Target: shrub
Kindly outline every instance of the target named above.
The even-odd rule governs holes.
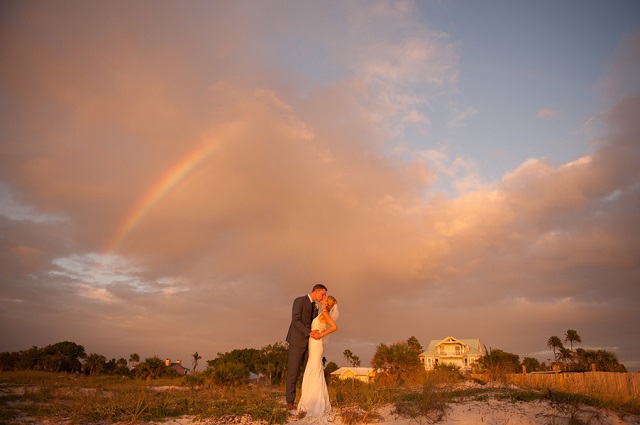
[[[169,369],[165,366],[165,361],[156,356],[152,357],[146,358],[144,362],[139,363],[136,367],[135,372],[137,378],[145,380],[157,379],[167,374]]]
[[[460,366],[452,364],[446,363],[441,363],[436,365],[433,372],[432,372],[436,379],[440,383],[448,383],[452,384],[463,380],[463,375],[462,375]]]
[[[185,385],[191,388],[193,388],[204,385],[206,381],[206,375],[203,373],[197,372],[199,373],[194,373],[185,375],[184,384]]]
[[[242,363],[232,361],[228,362],[223,362],[216,363],[215,369],[213,369],[212,376],[214,382],[219,385],[224,386],[237,386],[246,384],[249,378],[250,373],[246,366]]]
[[[425,374],[422,386],[421,391],[402,394],[394,404],[394,412],[399,415],[421,423],[421,418],[425,418],[431,423],[436,423],[441,421],[444,417],[446,413],[447,401],[447,392],[437,388],[441,377],[449,378],[448,372],[456,369],[452,368],[445,368],[444,374],[437,375],[437,372],[429,374]]]

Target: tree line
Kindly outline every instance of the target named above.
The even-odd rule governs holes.
[[[619,363],[617,356],[612,352],[602,349],[588,349],[578,348],[574,349],[574,344],[578,344],[582,343],[582,339],[576,330],[568,329],[564,336],[564,341],[558,336],[551,336],[547,341],[547,347],[553,350],[554,358],[552,365],[561,367],[567,371],[590,371],[593,364],[597,371],[616,372],[627,372],[625,366]],[[564,346],[565,343],[569,343],[569,347]]]
[[[144,380],[178,376],[177,372],[158,356],[153,356],[140,361],[140,356],[136,353],[131,354],[128,361],[124,357],[109,360],[103,355],[96,353],[86,354],[84,346],[68,341],[64,341],[40,348],[34,346],[27,350],[0,353],[0,371],[39,370],[57,372],[82,373],[89,375],[101,374],[127,376]],[[258,349],[239,349],[224,353],[218,353],[215,359],[207,361],[207,367],[201,375],[213,377],[216,382],[223,384],[229,384],[248,379],[252,372],[272,384],[278,384],[285,381],[288,356],[288,349],[284,343],[278,342]],[[201,357],[196,351],[192,356],[192,363],[194,375]]]
[[[574,348],[574,345],[582,343],[582,339],[576,330],[568,329],[564,336],[564,342],[559,336],[551,336],[547,341],[547,347],[553,350],[554,359],[548,363],[541,362],[531,357],[526,357],[521,361],[518,355],[498,349],[485,349],[485,353],[478,363],[486,370],[499,368],[508,373],[521,373],[523,365],[527,372],[536,372],[553,370],[554,367],[571,372],[583,372],[592,371],[592,364],[596,371],[605,372],[627,372],[625,366],[619,362],[615,353],[602,349],[592,349]],[[564,346],[568,343],[569,347]]]
[[[35,370],[62,372],[83,373],[88,375],[103,374],[117,375],[146,380],[179,375],[158,356],[149,357],[141,361],[137,353],[130,354],[128,361],[124,358],[106,360],[105,356],[95,353],[86,354],[84,347],[73,342],[65,341],[39,348],[35,347],[20,352],[0,352],[0,371]],[[520,373],[525,365],[527,372],[544,371],[560,365],[566,371],[589,371],[594,363],[597,371],[626,372],[624,365],[620,364],[615,354],[603,349],[594,350],[579,348],[574,349],[574,345],[583,342],[578,333],[570,328],[565,335],[564,343],[570,344],[567,349],[559,337],[551,336],[546,345],[554,351],[554,362],[547,364],[531,357],[525,357],[521,362],[519,355],[499,349],[485,348],[485,353],[474,366],[477,372],[499,369],[505,373]],[[283,342],[277,342],[258,349],[245,348],[217,354],[216,358],[208,361],[204,372],[196,373],[198,362],[202,358],[196,351],[192,356],[193,373],[188,375],[188,380],[195,384],[202,382],[209,377],[218,384],[233,385],[247,381],[252,373],[268,384],[282,384],[287,376],[288,348]],[[379,344],[370,363],[377,371],[401,381],[424,368],[419,357],[424,350],[417,338],[413,336],[406,340],[391,344]],[[360,358],[347,348],[343,354],[347,366],[361,366]],[[338,369],[338,364],[324,360],[326,376]],[[444,363],[437,367],[451,369],[452,365]]]

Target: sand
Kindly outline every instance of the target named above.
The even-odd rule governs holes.
[[[503,400],[487,400],[483,401],[469,401],[448,404],[444,416],[439,419],[435,414],[431,417],[403,418],[393,412],[393,406],[383,406],[378,409],[378,415],[373,417],[367,422],[379,425],[424,425],[436,423],[442,425],[505,425],[509,424],[542,425],[576,424],[609,425],[640,424],[640,416],[634,415],[627,415],[582,405],[555,405],[548,401],[514,402]],[[206,420],[199,422],[187,417],[165,421],[160,425],[204,425],[226,423],[226,424],[259,425],[259,423],[246,418],[231,418],[227,421]],[[291,415],[288,425],[308,425],[308,421],[296,419],[295,415]],[[343,423],[338,416],[332,424],[339,425]]]

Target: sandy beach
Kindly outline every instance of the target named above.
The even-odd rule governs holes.
[[[505,425],[509,424],[542,425],[571,424],[615,425],[640,424],[640,415],[627,415],[583,405],[556,405],[546,401],[522,402],[514,402],[503,400],[487,400],[485,401],[470,401],[449,404],[443,417],[422,417],[412,418],[400,417],[393,412],[393,407],[389,405],[381,407],[376,415],[369,418],[367,422],[382,425],[424,425],[428,424],[453,425]],[[185,417],[166,421],[157,425],[203,425],[223,423],[245,425],[259,425],[247,418],[231,418],[227,421],[223,422],[213,420],[197,421],[191,418]],[[297,424],[302,425],[310,423],[304,419],[298,420],[293,414],[287,424]],[[340,425],[344,422],[337,416],[332,424]]]

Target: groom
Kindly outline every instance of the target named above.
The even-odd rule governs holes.
[[[287,410],[293,410],[296,393],[297,378],[302,364],[307,353],[309,336],[317,340],[318,330],[311,331],[311,323],[318,314],[318,308],[315,302],[319,302],[323,300],[326,295],[327,289],[323,284],[316,284],[313,288],[311,293],[304,296],[299,297],[294,300],[292,311],[292,319],[286,339],[289,345],[288,356],[288,371],[286,385],[286,394]]]

